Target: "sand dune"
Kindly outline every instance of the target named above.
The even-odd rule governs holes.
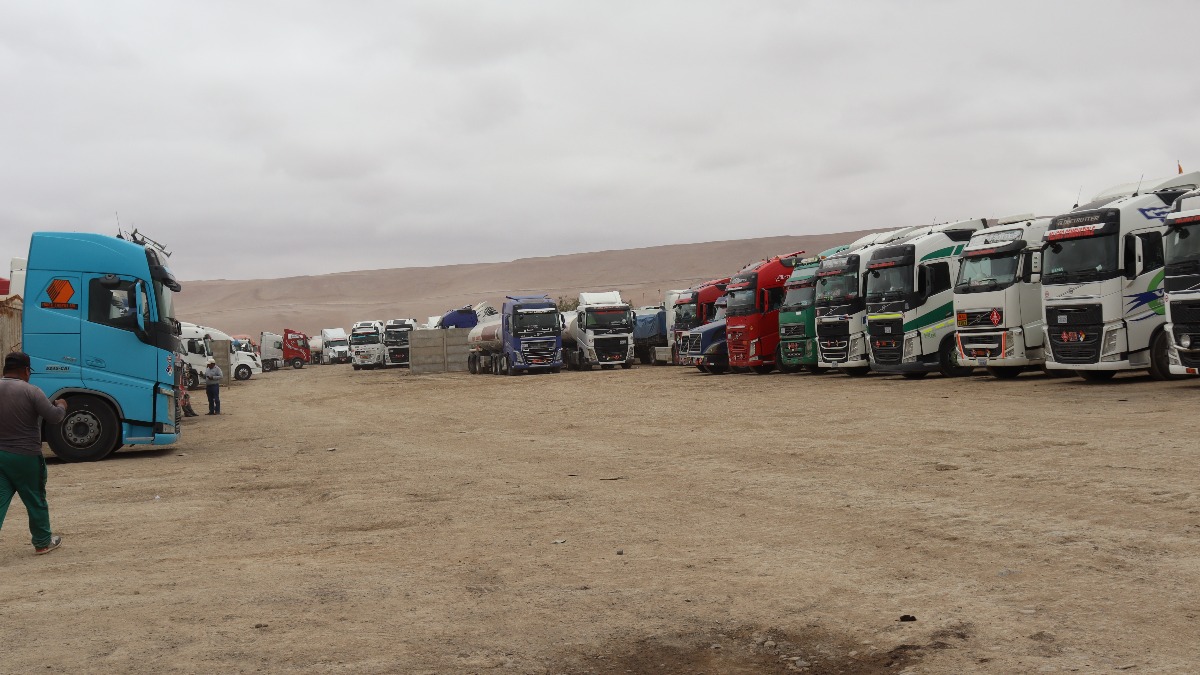
[[[866,232],[847,233],[748,239],[585,253],[548,257],[521,259],[509,262],[375,270],[263,280],[213,280],[184,282],[177,309],[178,318],[235,333],[257,334],[265,329],[276,332],[287,326],[314,335],[323,327],[340,326],[348,328],[355,320],[412,317],[420,319],[487,299],[498,306],[507,293],[547,293],[554,297],[573,297],[580,291],[617,289],[636,305],[657,304],[665,291],[732,274],[751,261],[802,250],[813,254],[859,237]]]

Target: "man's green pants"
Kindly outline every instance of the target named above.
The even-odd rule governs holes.
[[[48,474],[44,457],[21,455],[0,450],[0,527],[2,527],[9,506],[14,493],[19,495],[27,510],[32,541],[34,547],[43,547],[50,543],[52,536],[46,492],[46,485]]]

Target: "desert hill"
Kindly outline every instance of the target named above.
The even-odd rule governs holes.
[[[662,246],[523,259],[507,262],[373,270],[275,279],[185,281],[177,302],[177,316],[182,320],[212,326],[229,333],[255,335],[264,330],[279,332],[284,326],[317,335],[322,327],[347,327],[357,320],[411,317],[421,322],[446,310],[487,300],[498,307],[506,294],[548,293],[551,297],[574,297],[580,291],[620,290],[626,299],[638,306],[658,304],[667,290],[687,287],[714,278],[731,275],[752,261],[802,250],[811,255],[858,238],[866,231],[831,234],[774,237]]]

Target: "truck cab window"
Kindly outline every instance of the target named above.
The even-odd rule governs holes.
[[[136,313],[135,281],[120,280],[113,286],[102,284],[100,279],[92,279],[89,284],[89,297],[88,320],[92,322],[132,331],[137,328]]]
[[[929,292],[930,296],[950,289],[951,285],[949,263],[945,262],[931,263],[928,267],[930,271],[931,281]]]
[[[1162,234],[1159,232],[1148,232],[1137,235],[1143,240],[1143,272],[1153,271],[1161,268],[1165,265]]]

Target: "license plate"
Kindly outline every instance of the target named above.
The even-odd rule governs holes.
[[[1062,324],[1066,324],[1068,319],[1069,318],[1065,315],[1060,314],[1057,318],[1057,323]]]
[[[980,367],[985,367],[987,363],[987,358],[977,358],[977,362]]]
[[[891,334],[892,332],[892,327],[888,326],[884,326],[884,333],[887,334]]]

